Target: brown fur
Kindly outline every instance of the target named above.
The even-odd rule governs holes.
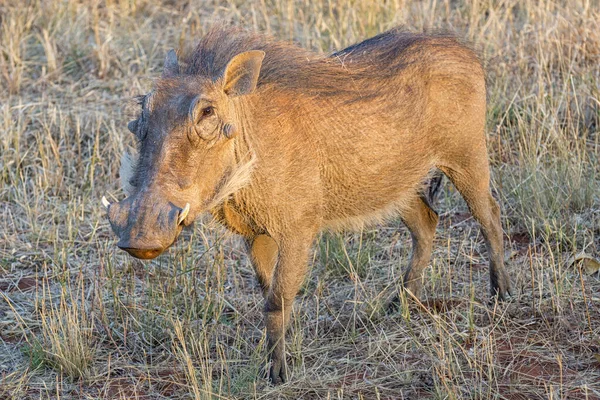
[[[490,256],[491,295],[503,298],[511,286],[503,265],[503,247],[499,208],[490,193],[488,160],[484,131],[486,103],[484,72],[475,53],[452,37],[419,35],[393,30],[327,57],[261,35],[219,26],[206,35],[193,53],[184,58],[183,68],[171,52],[166,59],[165,72],[144,105],[141,118],[130,127],[140,139],[140,157],[130,179],[132,193],[125,201],[109,206],[110,221],[121,240],[118,245],[137,257],[153,258],[170,245],[182,229],[174,221],[186,202],[192,206],[183,226],[208,209],[229,228],[246,238],[255,269],[266,297],[266,320],[271,359],[270,377],[275,383],[286,379],[284,339],[293,301],[306,273],[310,249],[317,233],[323,229],[357,228],[399,214],[413,237],[413,254],[402,284],[418,296],[423,268],[428,264],[438,217],[424,194],[423,184],[437,168],[450,178],[466,201],[474,217],[481,223]],[[235,135],[228,134],[225,125],[235,126]]]

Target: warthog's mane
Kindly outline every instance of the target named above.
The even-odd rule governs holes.
[[[372,101],[381,96],[387,96],[391,94],[386,84],[387,80],[398,76],[399,71],[417,63],[413,61],[426,57],[433,60],[439,50],[443,48],[446,55],[449,48],[458,48],[464,45],[451,35],[443,33],[433,35],[415,34],[396,28],[330,55],[316,53],[287,42],[277,40],[271,36],[247,31],[239,28],[218,25],[212,28],[201,40],[195,50],[183,57],[186,66],[183,70],[183,74],[206,76],[214,81],[221,77],[228,62],[237,54],[251,50],[262,50],[266,52],[259,77],[257,91],[266,88],[294,92],[298,94],[310,96],[328,96],[343,101]],[[414,46],[426,42],[427,46]]]

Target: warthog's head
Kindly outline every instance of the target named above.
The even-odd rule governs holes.
[[[122,167],[121,179],[128,197],[120,202],[111,204],[103,197],[102,202],[107,207],[109,220],[113,230],[119,239],[118,246],[135,257],[143,259],[155,258],[174,242],[184,226],[191,224],[198,215],[215,206],[249,179],[250,162],[241,163],[239,152],[234,145],[235,136],[239,135],[241,122],[235,97],[249,94],[255,89],[264,53],[260,51],[251,51],[239,54],[231,59],[220,78],[215,80],[196,75],[180,75],[177,57],[173,50],[167,54],[163,75],[151,93],[140,98],[141,110],[138,118],[128,124],[128,129],[137,136],[139,144],[138,157],[134,161],[124,157],[125,164],[132,164],[130,169]]]

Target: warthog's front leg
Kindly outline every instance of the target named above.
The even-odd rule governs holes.
[[[300,286],[304,280],[307,268],[308,253],[314,237],[314,232],[309,234],[297,235],[283,237],[279,242],[279,258],[273,274],[271,285],[266,298],[265,312],[266,317],[267,340],[270,363],[269,378],[274,385],[287,381],[287,369],[285,357],[285,334],[288,326],[294,299]]]
[[[267,235],[262,234],[255,237],[250,241],[250,253],[254,269],[265,298],[266,299],[268,295],[275,267],[277,263],[278,255],[278,247],[274,239]]]

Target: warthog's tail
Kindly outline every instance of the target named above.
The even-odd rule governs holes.
[[[420,194],[421,197],[430,208],[434,210],[433,204],[435,204],[441,188],[442,187],[443,173],[437,169],[431,176],[424,186]]]

